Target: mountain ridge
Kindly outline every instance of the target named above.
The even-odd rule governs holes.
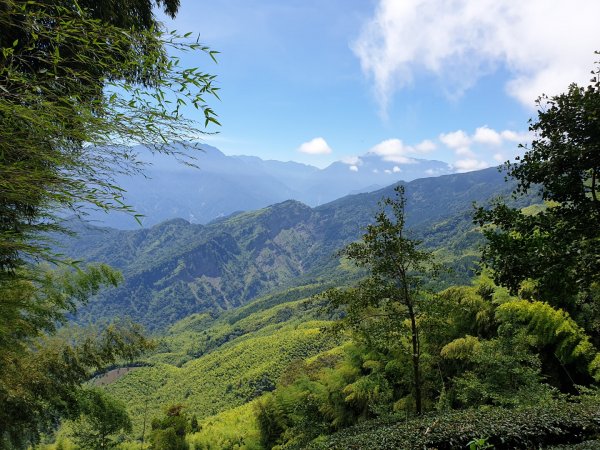
[[[76,259],[110,264],[123,272],[125,279],[123,285],[94,299],[80,310],[78,320],[129,316],[152,329],[160,329],[190,314],[205,311],[219,311],[239,306],[271,290],[301,283],[356,276],[334,256],[339,249],[360,237],[364,228],[372,219],[380,199],[393,193],[393,184],[379,191],[352,195],[312,208],[298,201],[288,200],[258,210],[240,213],[205,225],[193,224],[181,219],[170,220],[153,227],[131,231],[77,225],[78,239],[63,239],[63,253]],[[444,249],[449,258],[463,259],[460,265],[466,273],[457,273],[455,277],[464,277],[471,269],[475,259],[472,247],[479,237],[471,218],[472,202],[484,203],[499,195],[507,195],[513,188],[495,168],[482,171],[404,182],[407,201],[407,224],[416,238],[421,239],[429,249]],[[458,237],[448,231],[448,226],[458,230]]]
[[[357,159],[357,166],[338,161],[322,169],[309,165],[291,161],[263,160],[255,156],[228,156],[213,146],[202,145],[193,162],[197,167],[193,168],[158,153],[149,160],[142,146],[133,149],[149,164],[144,171],[146,176],[119,177],[114,181],[125,190],[125,203],[131,205],[137,213],[144,215],[141,219],[144,226],[149,227],[173,217],[182,217],[191,222],[205,224],[240,210],[254,210],[289,199],[295,199],[314,207],[351,193],[366,192],[403,180],[407,181],[426,176],[430,173],[443,173],[452,171],[447,164],[439,161],[414,159],[404,164],[389,162],[374,154],[368,154]],[[88,217],[100,225],[123,229],[135,229],[138,225],[131,215],[120,213],[107,215],[102,211],[91,210]]]

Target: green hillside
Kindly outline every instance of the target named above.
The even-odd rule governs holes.
[[[315,287],[307,286],[257,300],[243,307],[225,312],[215,319],[208,314],[194,314],[174,324],[160,341],[156,352],[145,360],[150,365],[130,371],[106,386],[107,391],[120,399],[127,399],[127,405],[135,424],[134,431],[140,433],[146,405],[151,417],[159,415],[164,407],[173,404],[185,404],[188,413],[202,419],[248,402],[273,389],[284,371],[295,361],[301,361],[339,345],[339,338],[326,331],[335,317],[323,312],[323,303],[309,298],[293,299],[314,291]]]
[[[361,303],[368,293],[357,286],[349,290],[357,305],[335,301],[336,296],[368,274],[347,260],[332,256],[345,235],[349,242],[358,217],[383,193],[351,196],[313,210],[297,202],[287,202],[255,212],[236,215],[199,229],[198,237],[190,233],[190,225],[182,221],[165,222],[161,243],[129,248],[146,258],[153,254],[161,273],[147,271],[146,286],[153,288],[172,285],[174,281],[186,281],[188,288],[198,282],[191,269],[214,270],[220,284],[238,268],[273,274],[271,286],[256,289],[271,292],[256,299],[204,308],[170,324],[174,317],[162,317],[157,348],[142,360],[143,365],[95,379],[111,395],[125,402],[134,426],[122,448],[154,431],[166,413],[187,422],[186,438],[191,449],[242,449],[359,448],[464,447],[475,439],[503,448],[556,445],[597,438],[600,428],[597,418],[598,394],[589,390],[572,399],[558,393],[570,391],[572,383],[587,385],[597,376],[596,361],[600,358],[581,327],[566,314],[528,296],[527,286],[517,295],[495,285],[484,275],[474,281],[467,276],[477,258],[478,230],[473,226],[470,210],[460,201],[433,202],[420,194],[433,191],[428,179],[408,196],[417,217],[411,221],[410,237],[420,238],[439,260],[459,269],[434,283],[427,281],[423,286],[439,293],[424,290],[418,294],[424,416],[413,401],[407,318],[384,308],[390,294],[376,293],[376,303]],[[231,242],[221,261],[205,262],[210,252],[180,253],[179,265],[173,268],[173,257],[165,248],[184,249],[176,229],[189,238],[214,236],[204,244],[216,247]],[[454,183],[463,190],[481,190],[473,176],[467,184],[458,176],[447,177],[445,189]],[[535,205],[522,208],[531,218],[546,208]],[[156,303],[157,311],[164,313],[172,305]],[[554,352],[555,360],[545,360],[547,348]],[[292,277],[294,262],[303,268]],[[519,206],[531,204],[532,197],[522,199]],[[144,270],[138,261],[128,270]],[[331,286],[338,289],[318,296]],[[365,307],[364,316],[352,316]],[[346,333],[333,333],[350,325]],[[108,231],[120,239],[122,232]],[[381,278],[372,287],[379,290]]]
[[[151,228],[134,231],[121,231],[73,224],[78,237],[64,242],[64,253],[80,260],[105,262],[123,271],[125,282],[118,288],[107,292],[79,310],[78,321],[85,322],[106,318],[127,316],[151,329],[160,330],[193,313],[206,312],[214,313],[239,306],[267,292],[293,286],[342,280],[353,275],[335,256],[338,250],[361,235],[363,227],[369,223],[380,199],[392,191],[391,187],[375,192],[349,196],[312,209],[296,201],[289,201],[256,211],[234,215],[204,226],[190,224],[180,219],[169,221]],[[456,282],[467,282],[475,263],[474,250],[480,237],[472,222],[472,202],[485,203],[498,196],[506,196],[511,188],[495,168],[482,171],[417,180],[406,184],[408,225],[416,237],[422,239],[428,248],[444,249],[441,256],[454,265],[457,271],[446,279],[446,285]]]

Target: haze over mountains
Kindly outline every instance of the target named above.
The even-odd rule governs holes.
[[[215,312],[239,306],[271,290],[298,284],[338,282],[351,274],[336,256],[336,252],[348,243],[358,239],[376,211],[378,199],[393,195],[393,185],[378,191],[347,196],[313,208],[292,199],[259,210],[236,214],[205,225],[193,224],[181,219],[174,219],[149,228],[130,231],[75,225],[79,237],[65,240],[63,252],[72,257],[90,262],[104,262],[123,271],[126,280],[119,288],[108,291],[79,310],[82,320],[128,316],[150,328],[160,329],[192,313],[211,311]],[[407,224],[417,238],[422,239],[428,248],[442,250],[441,256],[451,262],[455,269],[452,282],[466,280],[471,275],[477,259],[475,246],[481,236],[472,222],[473,201],[483,204],[498,196],[507,196],[513,187],[495,167],[481,171],[415,180],[405,184],[407,203]]]
[[[401,180],[405,181],[452,173],[452,168],[448,164],[439,161],[404,158],[400,161],[387,161],[380,156],[370,153],[346,162],[338,161],[323,169],[299,163],[265,160],[252,156],[227,156],[214,147],[202,145],[203,153],[198,154],[196,162],[198,169],[176,163],[170,158],[157,156],[152,159],[153,165],[146,169],[147,177],[124,177],[117,179],[117,184],[126,189],[126,203],[132,205],[138,213],[143,215],[142,224],[148,227],[172,218],[182,218],[192,223],[204,224],[237,211],[249,211],[287,200],[297,200],[312,207],[326,203],[349,194],[373,191]],[[89,219],[100,225],[123,229],[138,229],[139,225],[131,216],[124,214],[107,215],[99,211],[91,213]]]

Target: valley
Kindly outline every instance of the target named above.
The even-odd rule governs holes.
[[[555,0],[503,1],[375,0],[194,2],[190,0],[5,0],[0,3],[0,450],[486,450],[495,449],[592,450],[600,447],[600,66],[598,49],[600,2]]]

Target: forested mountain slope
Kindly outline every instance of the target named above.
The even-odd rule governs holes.
[[[256,211],[238,214],[205,225],[191,224],[181,219],[170,220],[149,229],[122,231],[73,224],[79,236],[64,242],[63,252],[76,259],[105,262],[123,271],[126,281],[118,288],[107,292],[80,310],[79,319],[83,321],[118,316],[128,316],[153,329],[160,329],[192,313],[222,310],[238,306],[274,288],[340,278],[349,274],[335,256],[335,252],[361,235],[363,227],[372,219],[378,201],[393,190],[392,186],[379,191],[348,196],[313,209],[297,201],[287,201]],[[416,180],[406,184],[408,227],[431,248],[440,249],[454,259],[459,259],[472,249],[478,238],[471,217],[473,202],[484,203],[499,195],[507,196],[512,187],[495,168],[481,171]],[[475,258],[467,258],[463,267]]]
[[[188,413],[201,419],[246,403],[272,390],[282,375],[292,363],[304,360],[336,346],[341,342],[340,338],[325,331],[331,325],[333,316],[322,311],[325,303],[308,298],[316,292],[313,286],[304,286],[260,298],[240,308],[223,312],[217,316],[205,313],[191,315],[171,326],[160,340],[156,352],[147,359],[148,366],[139,367],[105,387],[118,398],[125,399],[134,422],[136,434],[140,432],[144,408],[148,408],[152,416],[157,416],[165,405],[184,404]]]

